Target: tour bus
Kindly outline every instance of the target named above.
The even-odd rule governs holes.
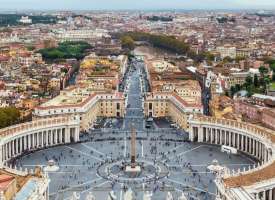
[[[237,149],[229,146],[223,145],[222,144],[221,151],[221,152],[225,152],[229,154],[237,154]]]

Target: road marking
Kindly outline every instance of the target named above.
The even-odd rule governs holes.
[[[144,157],[144,153],[143,144],[143,140],[141,140],[141,151],[142,157]]]
[[[47,171],[48,174],[64,174],[71,173],[75,173],[77,172],[71,171],[67,171],[53,172]],[[87,174],[91,174],[95,175],[95,172],[85,172],[85,174],[89,173]]]
[[[199,198],[189,194],[189,197],[192,197],[194,199],[201,200]],[[183,192],[186,196],[186,193],[185,193],[181,190],[177,188],[173,188],[177,191],[179,192]]]
[[[76,185],[74,185],[65,189],[61,190],[58,190],[57,192],[49,194],[49,196],[56,195],[58,193],[60,193],[72,190],[73,188],[77,188],[91,183],[101,180],[104,180],[101,178],[96,179],[91,181],[88,181],[84,183]]]
[[[186,192],[183,192],[183,190],[181,190],[175,187],[168,185],[166,186],[171,187],[173,187],[176,191],[184,193],[186,196]],[[197,199],[200,200],[200,199],[194,196],[189,194],[189,196],[193,198],[193,199]],[[158,183],[162,184],[159,180]]]
[[[94,151],[103,156],[105,156],[109,158],[111,158],[109,156],[99,151],[94,148],[83,143],[80,144],[90,150]]]
[[[216,194],[209,192],[200,188],[194,187],[180,182],[170,179],[167,178],[166,180],[171,182],[174,183],[184,186],[189,187],[195,190],[203,192],[210,194],[214,196],[216,196]]]
[[[126,158],[126,152],[127,142],[126,137],[127,139],[127,132],[125,132],[124,143],[124,158]]]
[[[124,184],[121,184],[120,196],[120,200],[122,200],[123,190]]]
[[[71,164],[65,165],[61,165],[63,164],[57,166],[63,167],[67,167],[65,166],[70,167],[86,167],[89,165],[76,165],[78,164],[74,165],[73,164],[69,165]],[[40,167],[48,166],[46,165],[23,165],[22,166],[27,167],[31,167],[42,166]]]
[[[171,152],[187,144],[183,144],[181,145],[180,145],[170,150],[169,150],[165,153],[163,154],[166,155],[167,155],[169,151],[170,152]],[[156,158],[159,159],[163,156],[161,155]]]
[[[170,157],[168,158],[170,159],[176,157],[177,156],[181,156],[185,154],[195,150],[204,146],[206,145],[201,145],[199,146],[186,151],[180,153],[175,155],[173,155]],[[168,159],[164,159],[164,161],[168,160]]]
[[[180,156],[195,150],[200,148],[204,146],[205,145],[201,145],[199,146],[186,151],[180,153],[175,156]]]
[[[91,187],[88,189],[81,191],[80,194],[82,194],[86,192],[95,188],[95,187],[99,187],[111,181],[106,181],[104,182],[99,184]]]
[[[95,159],[100,161],[104,161],[104,160],[97,157],[91,155],[87,153],[81,151],[77,149],[67,146],[65,146],[65,147],[80,153],[87,156]]]
[[[252,164],[248,164],[244,163],[246,164],[240,164],[242,163],[238,164],[233,164],[223,163],[219,163],[219,165],[234,166],[248,166]],[[192,167],[206,167],[212,164],[196,164],[194,165],[189,165]],[[169,165],[167,164],[168,167],[183,167],[183,165]]]

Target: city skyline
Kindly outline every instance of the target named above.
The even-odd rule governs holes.
[[[161,0],[157,2],[148,2],[148,0],[142,0],[134,2],[126,0],[103,0],[99,2],[95,0],[87,1],[89,0],[83,0],[81,4],[75,0],[66,1],[62,0],[58,2],[51,0],[44,2],[39,2],[35,0],[22,0],[24,1],[16,0],[0,0],[1,5],[0,10],[65,10],[122,10],[126,9],[135,10],[142,10],[144,9],[149,10],[172,9],[213,9],[275,9],[275,2],[271,0],[262,0],[264,1],[257,0],[252,2],[247,0],[236,0],[232,1],[224,0],[219,1],[217,0],[196,0],[191,2],[184,0],[173,0],[171,1]]]

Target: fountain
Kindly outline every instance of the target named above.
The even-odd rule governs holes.
[[[117,199],[116,195],[115,195],[113,190],[111,191],[110,191],[108,195],[107,200],[116,200]]]
[[[187,199],[183,192],[182,192],[181,196],[177,199],[179,200],[187,200]]]
[[[152,192],[146,191],[143,195],[143,200],[151,200],[152,195],[153,196]]]
[[[80,199],[80,195],[75,192],[73,192],[73,196],[72,194],[71,200],[79,200]]]
[[[206,168],[211,172],[216,173],[220,173],[224,171],[225,169],[225,167],[221,166],[218,161],[218,160],[215,159],[211,162],[213,163]]]
[[[86,200],[96,200],[94,194],[93,196],[92,192],[89,192],[87,196],[86,195]]]
[[[59,170],[59,167],[56,165],[54,160],[49,160],[47,164],[48,165],[44,167],[44,171],[47,172],[55,172]]]
[[[166,200],[173,200],[173,196],[172,196],[171,192],[168,192],[166,198]]]
[[[127,190],[124,195],[124,200],[133,200],[133,193],[131,189],[131,188]]]

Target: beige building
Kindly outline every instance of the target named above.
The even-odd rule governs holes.
[[[179,67],[168,62],[163,60],[147,60],[146,65],[148,76],[149,81],[152,91],[157,93],[161,92],[166,93],[175,93],[185,100],[187,103],[196,104],[197,102],[201,102],[201,88],[198,81],[194,80],[190,80],[190,77],[181,71]]]
[[[196,103],[201,101],[201,88],[198,81],[192,80],[185,80],[180,82],[182,83],[175,86],[175,91],[181,98],[183,98],[186,102],[191,103]]]
[[[144,106],[144,113],[146,117],[152,117],[156,118],[165,117],[169,116],[177,125],[184,129],[188,129],[188,125],[187,120],[190,115],[194,113],[203,113],[203,107],[201,103],[189,103],[179,96],[178,94],[174,93],[148,93],[145,99]]]
[[[35,119],[62,116],[79,116],[80,120],[80,126],[81,130],[86,130],[92,127],[97,117],[123,117],[125,110],[125,99],[122,93],[116,92],[105,93],[101,92],[94,92],[88,87],[81,88],[72,88],[62,91],[60,95],[45,103],[35,108],[33,114],[33,118]]]
[[[163,60],[152,60],[151,65],[151,70],[153,70],[158,73],[161,73],[166,71],[175,72],[180,72],[179,68],[171,63],[168,62]]]
[[[203,107],[201,103],[201,88],[198,81],[194,80],[190,80],[190,78],[188,75],[181,71],[179,67],[163,60],[151,59],[153,60],[145,60],[145,63],[147,75],[151,89],[152,93],[147,93],[145,98],[144,105],[144,115],[147,117],[161,118],[162,117],[169,117],[180,127],[185,129],[188,127],[187,120],[191,113],[203,113]]]
[[[221,46],[216,48],[216,50],[220,55],[222,59],[226,57],[229,57],[234,59],[235,57],[236,59],[236,47],[228,46],[230,45],[224,45],[226,46]]]
[[[49,82],[49,86],[47,87],[55,89],[60,89],[61,83],[60,79],[56,78],[52,78]]]
[[[241,49],[237,49],[236,52],[236,57],[245,57],[245,58],[250,56],[251,54],[251,50],[247,48],[243,48]]]
[[[228,89],[230,89],[231,86],[234,86],[238,84],[241,85],[245,83],[246,77],[249,77],[247,76],[252,75],[248,72],[235,72],[237,73],[232,73],[227,76],[221,76],[221,79],[225,81],[225,87]]]

